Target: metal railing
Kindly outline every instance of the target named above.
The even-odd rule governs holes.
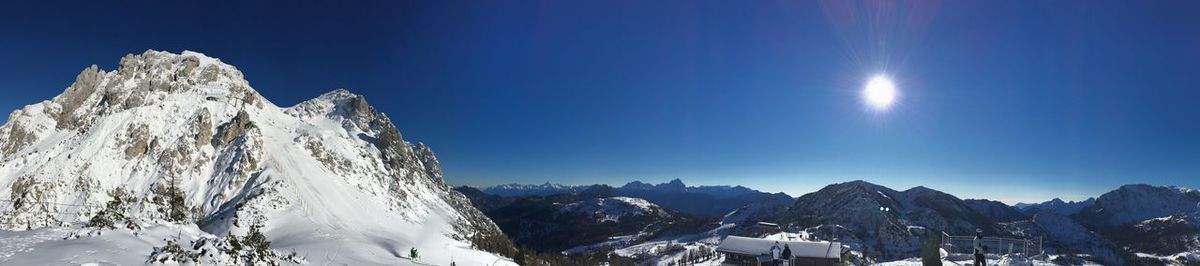
[[[1043,254],[1041,237],[1029,239],[997,237],[982,237],[981,244],[985,254],[1018,254],[1028,256],[1042,255]],[[943,233],[941,247],[951,254],[974,254],[974,236],[951,236]]]

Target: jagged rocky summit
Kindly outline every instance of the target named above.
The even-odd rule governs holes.
[[[309,259],[354,264],[404,264],[411,248],[425,250],[420,261],[447,265],[454,259],[492,262],[500,257],[478,250],[482,247],[502,251],[511,246],[495,224],[444,182],[438,160],[427,145],[405,141],[388,116],[369,105],[363,96],[339,89],[290,107],[278,107],[254,90],[237,68],[199,53],[148,52],[123,57],[116,71],[103,71],[94,65],[83,70],[60,96],[13,111],[0,131],[0,211],[0,228],[7,230],[33,230],[50,227],[79,226],[106,208],[115,208],[127,223],[146,228],[162,224],[193,225],[207,236],[245,235],[251,226],[261,226],[273,249],[292,250]],[[116,206],[107,206],[116,198],[126,198]]]

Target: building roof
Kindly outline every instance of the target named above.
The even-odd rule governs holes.
[[[794,257],[811,258],[840,259],[841,251],[841,243],[835,242],[786,241],[782,240],[755,238],[732,236],[727,236],[722,240],[717,248],[718,252],[734,253],[757,256],[770,253],[771,247],[778,242],[781,248],[785,245],[790,249]]]
[[[763,222],[759,222],[756,224],[762,226],[773,227],[778,228],[779,226],[779,225],[775,223]]]

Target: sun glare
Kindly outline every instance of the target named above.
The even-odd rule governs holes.
[[[869,80],[863,89],[862,96],[865,103],[872,108],[879,111],[886,110],[894,103],[897,95],[897,90],[892,80],[883,75],[876,75]]]

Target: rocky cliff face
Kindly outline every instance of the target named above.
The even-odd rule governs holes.
[[[0,223],[6,230],[70,225],[84,222],[113,198],[113,190],[127,192],[135,201],[122,209],[136,223],[194,223],[211,235],[242,234],[250,223],[264,224],[269,238],[295,249],[321,253],[324,246],[303,239],[335,242],[387,254],[401,247],[467,247],[458,257],[479,253],[468,249],[477,242],[508,243],[498,227],[443,181],[440,165],[429,146],[404,140],[388,116],[373,109],[362,96],[340,89],[288,108],[277,107],[250,87],[239,70],[214,58],[190,51],[179,54],[152,51],[122,58],[117,70],[106,72],[94,66],[85,69],[60,96],[14,111],[0,131],[0,200]],[[182,191],[186,221],[171,220],[166,201],[154,200],[166,188]],[[346,263],[386,263],[390,261],[346,256]]]

